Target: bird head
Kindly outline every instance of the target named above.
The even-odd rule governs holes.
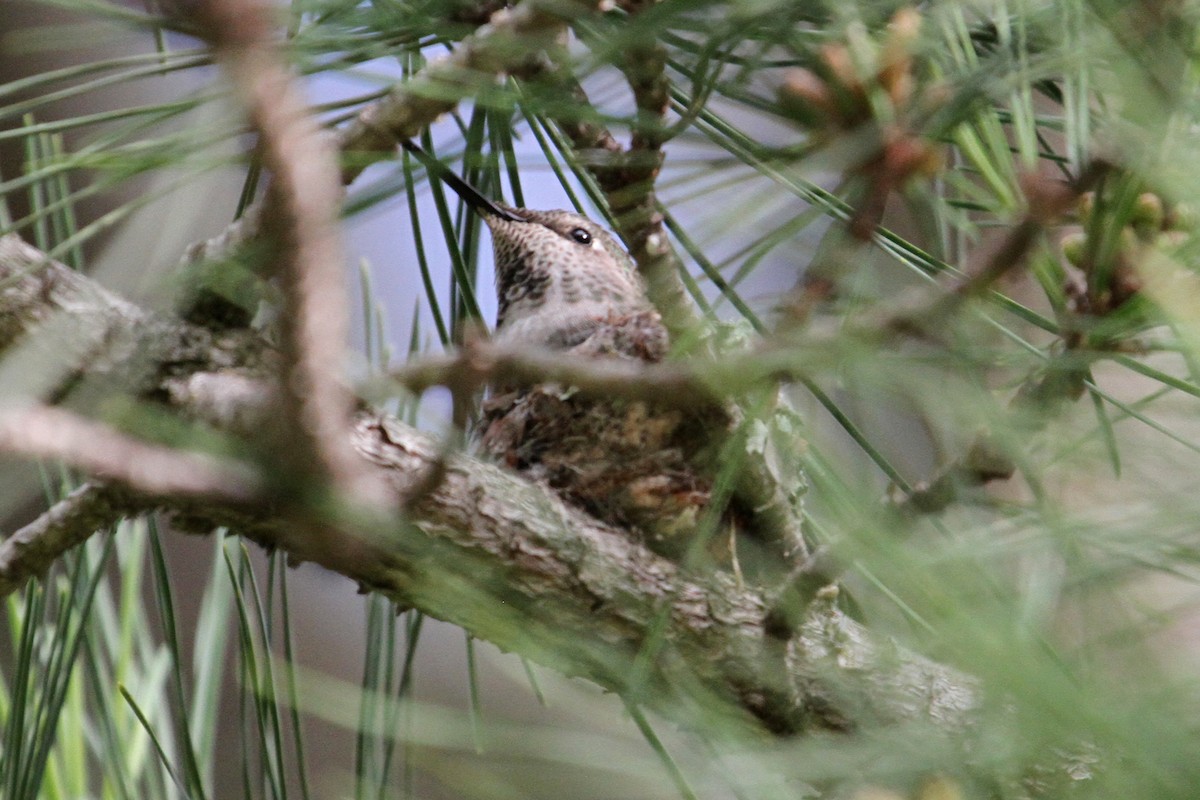
[[[609,231],[582,215],[562,210],[537,211],[496,204],[502,215],[480,210],[493,236],[498,303],[498,333],[541,341],[549,328],[643,310],[648,307],[644,286],[631,258]]]

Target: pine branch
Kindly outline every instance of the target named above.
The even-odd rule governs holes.
[[[974,682],[952,670],[873,639],[826,598],[810,603],[793,631],[776,631],[767,599],[724,574],[696,577],[561,501],[543,487],[477,459],[455,454],[446,460],[444,480],[408,509],[404,520],[370,509],[324,508],[325,519],[307,519],[327,534],[320,548],[294,533],[297,520],[267,503],[248,505],[174,497],[148,497],[132,488],[128,499],[107,506],[92,489],[72,505],[57,507],[22,532],[22,542],[0,551],[0,563],[10,564],[0,588],[12,589],[48,564],[55,548],[79,542],[82,524],[102,526],[151,503],[171,513],[181,527],[201,533],[224,524],[268,547],[285,549],[297,559],[315,561],[392,598],[459,625],[483,639],[646,702],[685,722],[700,697],[725,698],[734,717],[783,733],[818,728],[841,730],[868,722],[924,719],[956,731],[968,725],[979,702]],[[239,408],[226,418],[252,421],[277,405],[264,372],[261,392],[251,389],[259,351],[245,347],[246,362],[232,364],[219,343],[193,326],[158,323],[43,254],[8,237],[0,240],[0,315],[10,343],[22,335],[37,336],[54,308],[71,307],[103,325],[116,342],[138,341],[140,328],[172,333],[157,354],[190,353],[191,376],[154,368],[141,390],[147,398],[203,399],[200,408],[178,408],[185,415],[214,418],[213,409]],[[388,417],[366,413],[357,421],[349,442],[398,497],[405,497],[441,454],[430,438]],[[106,359],[93,353],[75,367],[79,375]],[[6,557],[21,548],[39,555],[24,562]],[[200,358],[193,341],[210,342],[210,359]],[[143,360],[147,353],[120,347],[126,359]],[[29,305],[38,288],[43,309]],[[648,660],[641,654],[648,646],[658,655]]]

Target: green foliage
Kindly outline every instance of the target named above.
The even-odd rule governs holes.
[[[217,624],[230,605],[226,583],[214,581],[199,609],[198,626],[191,640],[199,657],[186,698],[183,683],[186,668],[175,633],[170,584],[153,524],[134,520],[91,539],[41,579],[7,600],[8,637],[13,649],[6,665],[3,689],[4,754],[2,777],[6,797],[202,797],[211,791],[216,704],[212,700],[221,679],[223,659],[210,660],[204,653],[224,651],[224,629]],[[150,598],[158,598],[157,615]],[[160,626],[167,636],[155,635]]]
[[[1200,195],[1195,8],[1188,4],[1063,0],[923,3],[917,21],[895,2],[665,1],[630,15],[618,8],[578,23],[570,65],[592,102],[583,103],[547,74],[481,82],[475,98],[421,137],[424,146],[486,192],[519,204],[545,198],[614,221],[591,154],[572,150],[569,126],[588,123],[665,139],[658,201],[688,291],[709,322],[745,326],[779,344],[777,371],[734,359],[718,376],[734,394],[761,387],[763,374],[791,373],[806,445],[782,461],[804,464],[811,529],[838,564],[874,633],[975,676],[990,700],[971,744],[924,724],[762,744],[719,730],[665,732],[631,700],[628,709],[557,682],[510,680],[505,691],[546,699],[557,719],[515,723],[491,715],[487,673],[509,663],[468,642],[471,689],[459,712],[413,699],[417,648],[428,635],[422,616],[368,596],[361,687],[297,672],[284,560],[275,553],[256,571],[239,541],[217,537],[195,627],[179,627],[178,596],[154,525],[135,520],[94,538],[6,604],[8,649],[0,660],[0,792],[5,797],[213,797],[216,771],[241,776],[245,797],[317,796],[318,770],[340,772],[342,794],[416,797],[429,775],[457,796],[797,797],[829,792],[866,797],[1194,797],[1200,784],[1194,602],[1200,554],[1195,478],[1200,447],[1200,283],[1193,218]],[[250,168],[237,216],[254,193],[259,165],[207,56],[166,17],[117,2],[58,0],[96,29],[145,35],[148,52],[68,65],[0,85],[0,141],[20,142],[22,163],[0,165],[0,234],[15,231],[71,265],[86,269],[102,234],[211,171]],[[467,321],[488,316],[487,247],[476,218],[404,152],[349,187],[348,225],[378,213],[405,220],[411,232],[393,263],[364,266],[363,329],[368,363],[456,341]],[[287,54],[299,76],[337,87],[318,109],[335,126],[475,29],[470,4],[455,0],[299,1],[286,12]],[[623,73],[627,54],[657,43],[665,49],[671,110],[663,121],[637,111]],[[319,762],[307,734],[318,715],[354,732],[354,764]],[[101,111],[63,112],[62,104],[115,86],[131,93]],[[234,714],[240,763],[216,761],[219,714]],[[1053,199],[1082,174],[1094,174],[1081,210]],[[231,263],[221,283],[232,294],[252,291],[246,265]],[[79,205],[131,186],[137,190],[85,219]],[[221,702],[226,659],[234,656],[241,695]],[[174,268],[173,257],[125,266],[129,275]],[[1030,234],[1007,260],[989,261],[1023,229]],[[407,340],[388,339],[380,307],[386,309]],[[156,101],[130,98],[182,76]],[[402,415],[417,421],[434,416],[405,401]],[[928,508],[904,502],[932,485]],[[402,282],[399,301],[381,287]]]

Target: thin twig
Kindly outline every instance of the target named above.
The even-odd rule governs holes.
[[[466,39],[451,53],[430,63],[410,79],[396,86],[386,98],[363,109],[352,124],[341,132],[339,142],[344,158],[342,181],[348,185],[370,164],[392,157],[399,142],[412,138],[440,116],[453,110],[460,100],[493,83],[497,77],[521,68],[557,39],[570,19],[596,11],[603,2],[566,0],[552,5],[527,1],[494,13],[488,23]]]
[[[940,512],[961,498],[965,492],[995,481],[1010,479],[1018,468],[1013,448],[991,432],[983,432],[976,436],[963,454],[940,471],[932,480],[918,485],[907,495],[892,498],[892,502],[900,511],[926,514]],[[1073,347],[1053,357],[1040,371],[1025,380],[1009,403],[1007,412],[1008,422],[1014,430],[1020,430],[1022,441],[1044,429],[1053,417],[1082,396],[1086,388],[1091,360],[1099,357],[1098,353],[1084,353]]]
[[[930,316],[940,320],[960,308],[965,301],[978,297],[1023,263],[1026,256],[1046,227],[1058,221],[1065,212],[1072,208],[1080,196],[1094,187],[1111,168],[1107,162],[1096,160],[1088,163],[1074,180],[1066,183],[1037,176],[1032,176],[1023,181],[1028,207],[1026,214],[1012,229],[979,270],[954,286],[934,308],[930,309]]]
[[[79,487],[34,520],[0,542],[0,597],[15,591],[32,577],[44,573],[62,554],[85,541],[93,534],[147,507],[142,501],[110,484],[88,482]]]
[[[969,300],[983,295],[1000,279],[1020,265],[1045,228],[1056,221],[1086,192],[1092,189],[1112,167],[1107,162],[1096,160],[1086,165],[1075,179],[1067,183],[1033,177],[1024,181],[1029,210],[978,271],[964,279],[917,315],[895,315],[886,323],[889,328],[921,335],[931,330]],[[963,454],[945,467],[931,480],[918,485],[910,492],[893,500],[898,509],[922,513],[940,512],[958,499],[964,491],[1013,476],[1017,468],[1010,450],[989,433],[977,435]],[[1052,363],[1041,373],[1026,380],[1010,404],[1010,416],[1022,424],[1021,416],[1033,415],[1037,427],[1045,426],[1046,414],[1081,396],[1088,371],[1080,367],[1078,348],[1082,344],[1077,337],[1067,336],[1065,340],[1068,353],[1066,368]]]
[[[263,484],[255,471],[240,463],[207,454],[181,451],[140,441],[101,424],[64,410],[45,405],[0,412],[0,452],[38,459],[58,459],[93,475],[122,484],[146,496],[199,497],[235,504],[249,503],[261,494]]]
[[[583,394],[600,398],[648,399],[668,407],[695,408],[698,403],[719,401],[718,395],[696,377],[700,369],[672,362],[651,364],[626,360],[606,359],[580,360],[549,349],[514,345],[481,340],[473,342],[454,353],[422,358],[391,370],[388,377],[410,391],[418,394],[434,386],[445,386],[462,381],[468,376],[474,389],[490,384],[524,386],[550,382],[570,386]]]

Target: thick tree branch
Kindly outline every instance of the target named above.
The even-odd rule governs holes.
[[[268,508],[180,498],[134,498],[107,506],[86,492],[75,504],[53,510],[22,533],[22,542],[0,550],[0,558],[23,549],[39,549],[38,558],[24,561],[32,571],[44,568],[55,548],[79,541],[81,524],[101,525],[149,500],[172,512],[182,526],[204,532],[224,523],[260,542],[312,560],[506,648],[637,697],[679,719],[702,697],[717,696],[778,732],[818,727],[842,729],[862,721],[925,719],[956,730],[968,725],[979,700],[973,682],[952,670],[871,640],[869,633],[825,600],[810,603],[793,634],[772,629],[769,605],[757,592],[739,587],[730,575],[692,576],[623,535],[563,503],[544,488],[494,466],[462,456],[446,459],[444,481],[410,508],[408,520],[330,509],[325,546],[313,548],[293,535],[294,522]],[[29,302],[35,285],[47,310],[69,304],[103,322],[115,341],[139,339],[131,329],[153,325],[153,321],[29,248],[0,240],[0,315],[13,341],[24,331],[36,336],[45,329]],[[399,497],[438,459],[440,447],[427,437],[385,416],[363,415],[354,430],[352,445]],[[260,408],[229,415],[231,419],[252,419],[273,402],[269,388],[257,394],[218,343],[211,340],[211,359],[194,359],[195,368],[214,372],[206,381],[158,368],[159,388],[142,387],[147,396],[202,399],[207,410],[250,404]],[[180,342],[207,339],[189,326],[157,326],[178,339],[160,346],[165,355],[192,347]],[[25,575],[0,572],[0,588],[16,586]],[[660,639],[653,634],[665,612],[667,623]],[[185,414],[210,416],[204,409],[188,408]],[[24,308],[14,325],[8,310]],[[638,657],[649,646],[654,658]]]

